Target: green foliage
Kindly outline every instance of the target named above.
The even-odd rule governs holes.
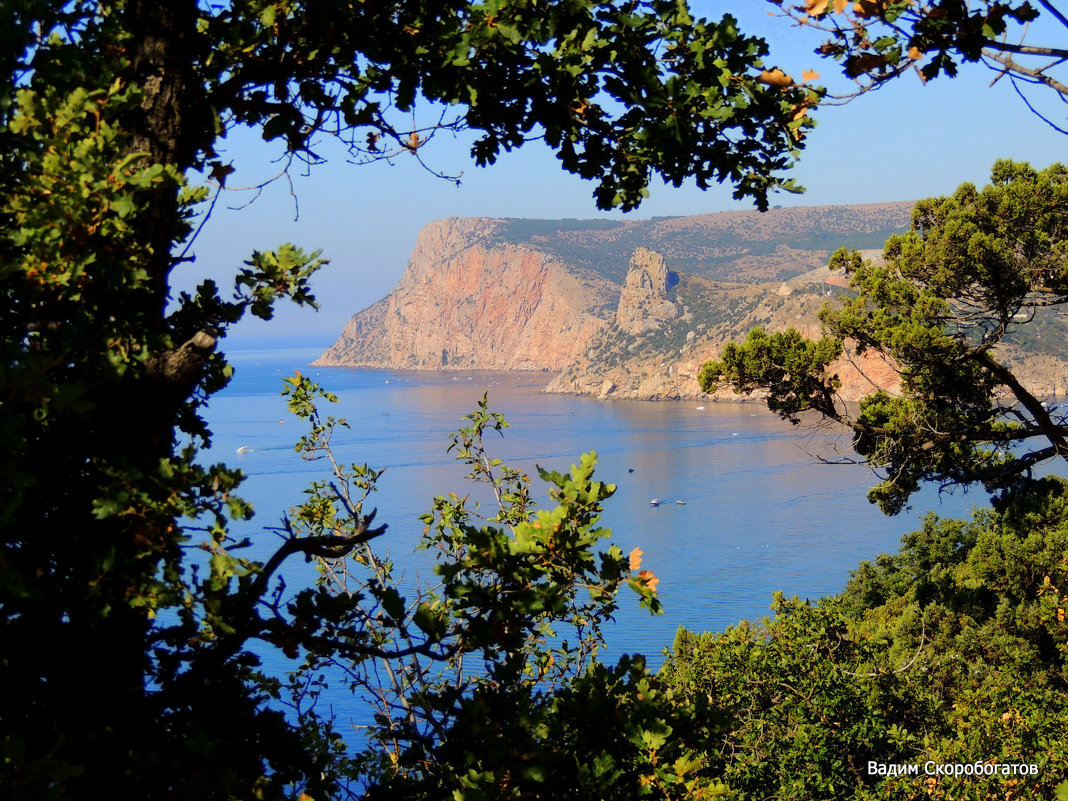
[[[368,794],[370,798],[402,798],[555,799],[560,798],[605,799],[665,798],[704,799],[721,797],[725,790],[710,771],[702,748],[715,737],[719,718],[710,712],[704,699],[687,700],[649,675],[642,660],[624,657],[614,669],[597,664],[552,694],[515,694],[484,683],[462,702],[441,745],[431,753],[433,767],[419,775],[409,773],[388,778]]]
[[[272,319],[274,301],[280,297],[288,297],[298,304],[318,307],[310,292],[308,278],[329,261],[319,258],[320,251],[316,251],[308,256],[291,245],[282,245],[277,252],[272,251],[264,253],[254,251],[250,260],[245,263],[254,269],[241,271],[236,280],[237,287],[248,290],[247,303],[252,314],[266,320]]]
[[[683,701],[660,689],[639,658],[625,659],[613,670],[594,661],[621,586],[630,586],[652,612],[659,611],[654,575],[612,547],[598,553],[594,548],[609,533],[597,525],[602,503],[615,489],[592,478],[595,456],[587,453],[568,475],[540,470],[555,507],[536,509],[527,476],[487,454],[482,437],[508,425],[483,399],[449,446],[470,470],[469,478],[488,487],[497,507],[490,517],[454,494],[436,498],[420,545],[434,556],[435,585],[404,584],[370,542],[384,530],[369,528],[374,516],[362,510],[381,472],[337,463],[329,445],[333,430],[345,420],[320,417],[316,403],[330,396],[301,375],[286,380],[291,411],[311,423],[311,432],[297,447],[306,458],[328,460],[331,477],[311,485],[308,499],[282,524],[289,543],[318,559],[320,586],[300,592],[288,605],[286,624],[279,609],[265,625],[266,638],[285,650],[308,653],[302,673],[312,677],[327,663],[343,661],[346,680],[376,711],[369,750],[339,767],[371,786],[370,797],[442,798],[458,792],[486,798],[710,797],[715,788],[698,750],[714,724],[704,703]]]
[[[885,642],[853,633],[837,606],[828,602],[816,607],[777,596],[773,606],[777,618],[760,626],[743,624],[718,635],[696,635],[680,630],[670,660],[661,674],[669,686],[687,689],[691,694],[710,693],[713,704],[721,706],[730,721],[725,735],[710,756],[735,798],[770,797],[788,799],[849,797],[866,773],[868,760],[877,757],[896,762],[900,752],[892,726],[916,711],[915,699],[898,676],[885,668]]]
[[[261,673],[249,643],[263,639],[290,655],[383,657],[372,632],[340,635],[339,621],[359,620],[359,603],[321,588],[298,592],[291,610],[273,583],[281,564],[295,556],[337,555],[379,532],[353,508],[332,517],[321,497],[298,523],[314,535],[289,538],[264,565],[246,558],[227,526],[253,511],[240,497],[241,472],[223,465],[203,466],[199,453],[211,437],[199,409],[231,376],[217,343],[246,312],[266,319],[281,297],[314,306],[307,280],[325,260],[289,245],[255,253],[232,277],[232,297],[214,279],[173,298],[172,275],[186,262],[231,169],[216,158],[215,142],[239,126],[253,126],[293,158],[316,162],[311,143],[325,134],[339,137],[358,161],[422,154],[436,131],[477,130],[473,156],[481,165],[535,137],[549,142],[566,169],[595,182],[598,204],[633,208],[656,172],[670,183],[727,181],[763,206],[801,147],[815,91],[762,82],[764,43],[741,34],[729,16],[716,23],[693,20],[682,3],[648,0],[636,4],[551,2],[352,3],[249,0],[217,4],[118,0],[104,3],[11,2],[0,6],[0,473],[0,684],[0,786],[13,798],[269,798],[330,795],[344,771],[331,729],[300,701],[288,718],[267,703],[290,691],[307,700],[321,686],[311,673],[295,685]],[[509,549],[492,528],[469,531],[532,583],[521,612],[476,610],[481,579],[412,612],[410,632],[426,650],[449,639],[454,613],[510,616],[512,637],[539,614],[585,609],[561,574],[528,563],[550,546],[538,539],[559,524],[571,560],[597,536],[594,508],[608,493],[583,464],[571,478],[550,476],[565,511],[522,523],[529,554]],[[618,582],[619,554],[583,565],[583,582],[609,595]],[[314,453],[330,421],[317,421],[301,452]],[[308,414],[313,395],[298,380],[290,398]],[[371,598],[393,613],[399,602],[383,585]],[[353,543],[319,527],[345,520]],[[423,128],[414,122],[416,109],[429,108],[435,122]],[[367,468],[353,479],[371,485],[375,474]],[[468,642],[494,647],[483,630]],[[651,587],[634,578],[650,606]]]
[[[923,481],[957,484],[982,483],[989,491],[1019,489],[1034,465],[1048,458],[1068,458],[1066,419],[1041,403],[1007,366],[998,349],[1050,308],[1068,302],[1064,262],[1068,233],[1058,207],[1068,201],[1068,170],[1057,164],[1039,172],[1026,165],[1002,160],[993,165],[991,185],[981,190],[965,183],[953,196],[923,200],[915,206],[909,233],[889,238],[881,261],[864,261],[858,253],[841,250],[832,257],[831,266],[846,268],[853,293],[820,312],[827,338],[812,343],[793,332],[769,335],[756,331],[741,345],[729,345],[720,361],[707,365],[701,375],[704,388],[724,382],[745,390],[768,389],[769,407],[791,420],[811,409],[852,428],[856,452],[885,478],[868,496],[889,514],[899,512]],[[880,390],[863,399],[855,411],[836,397],[837,379],[829,365],[848,342],[860,353],[875,352],[897,368],[901,381],[900,395]]]
[[[703,366],[698,378],[704,392],[714,392],[720,384],[729,385],[744,393],[765,387],[769,388],[768,407],[796,424],[800,421],[797,415],[823,401],[826,396],[838,388],[837,377],[827,375],[827,368],[841,353],[841,342],[828,338],[815,342],[807,340],[794,328],[768,335],[761,327],[751,330],[742,344],[728,343],[719,362],[710,362]]]
[[[781,8],[783,15],[829,35],[815,52],[841,63],[844,74],[858,85],[857,94],[875,89],[906,72],[916,70],[925,82],[942,75],[955,78],[962,63],[982,62],[1002,77],[1006,76],[1031,110],[1042,116],[1024,96],[1025,87],[1041,86],[1064,98],[1068,90],[1056,68],[1066,52],[1055,39],[1043,41],[1050,31],[1059,31],[1066,17],[1053,3],[1005,2],[998,0],[959,0],[919,4],[904,0],[864,0],[852,4],[839,0],[806,0],[798,6],[784,5],[783,0],[768,0]]]
[[[693,175],[701,187],[720,180],[734,183],[738,197],[752,197],[764,208],[770,189],[793,187],[778,176],[798,149],[816,93],[796,85],[776,86],[761,82],[764,42],[742,35],[729,15],[717,23],[691,17],[685,3],[646,0],[635,6],[612,3],[570,4],[512,0],[508,2],[337,6],[326,2],[233,4],[200,20],[202,35],[214,53],[204,75],[211,106],[232,111],[237,120],[263,126],[263,138],[281,140],[294,152],[305,151],[315,130],[338,130],[358,159],[388,158],[419,150],[441,127],[479,131],[471,155],[482,166],[538,134],[556,151],[565,169],[599,184],[594,194],[601,208],[635,208],[644,196],[653,170],[674,186]],[[419,97],[458,109],[454,121],[421,129],[398,121],[418,105]],[[321,33],[325,26],[334,33],[324,41]]]
[[[905,536],[900,553],[861,565],[843,595],[812,604],[776,597],[775,617],[759,625],[743,624],[720,634],[697,635],[680,630],[671,657],[658,678],[692,697],[707,695],[728,714],[728,730],[708,756],[735,797],[862,799],[930,796],[957,799],[1048,798],[1068,772],[1068,753],[1061,735],[1068,720],[1062,698],[1068,687],[1068,635],[1063,588],[1068,578],[1068,481],[1047,478],[966,522],[927,516],[922,529]],[[927,763],[1036,764],[1037,776],[1003,775],[956,779],[924,774]],[[868,773],[869,760],[884,765],[918,764],[919,775],[891,777]]]

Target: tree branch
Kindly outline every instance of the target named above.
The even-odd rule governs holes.
[[[335,536],[289,537],[271,557],[258,574],[251,591],[254,605],[265,593],[267,584],[272,576],[286,559],[297,553],[328,559],[339,559],[347,555],[357,546],[385,533],[388,527],[387,523],[375,529],[368,528],[376,516],[377,510],[373,510],[370,514],[364,518],[352,533],[346,536]]]
[[[1068,18],[1061,12],[1048,0],[1038,0],[1040,5],[1044,8],[1065,27],[1068,28]]]
[[[1065,440],[1065,432],[1063,428],[1056,425],[1042,404],[1027,388],[1023,386],[1013,373],[994,359],[989,352],[984,351],[976,354],[976,360],[990,371],[1004,386],[1008,387],[1030,414],[1042,433],[1056,449],[1056,454],[1068,460],[1068,444]]]
[[[1009,75],[1014,89],[1018,95],[1033,114],[1045,122],[1056,131],[1063,134],[1068,134],[1068,130],[1062,128],[1054,123],[1035,108],[1021,91],[1016,83],[1015,76]]]
[[[1032,82],[1042,84],[1052,89],[1062,96],[1068,96],[1068,86],[1045,74],[1044,70],[1054,65],[1049,65],[1041,69],[1030,68],[1020,64],[1004,53],[995,53],[984,50],[983,55],[987,58],[1001,65],[1003,69],[1011,74]],[[1062,58],[1068,58],[1067,52]]]
[[[1022,55],[1047,56],[1062,59],[1068,58],[1068,50],[1057,48],[1016,44],[994,40],[988,40],[984,49],[988,48],[994,50],[1016,53]]]
[[[157,386],[160,394],[174,403],[180,403],[186,399],[201,378],[201,372],[214,350],[217,342],[216,334],[201,330],[176,349],[153,355],[146,364],[146,377]]]

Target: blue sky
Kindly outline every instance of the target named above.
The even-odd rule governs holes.
[[[286,181],[274,181],[251,205],[236,211],[227,207],[247,203],[252,193],[226,192],[196,243],[197,261],[175,276],[180,289],[208,275],[225,287],[252,249],[269,249],[285,242],[322,251],[332,261],[314,281],[321,312],[282,308],[271,324],[249,319],[231,335],[231,348],[284,338],[329,344],[352,314],[385,295],[399,280],[420,228],[430,220],[453,216],[621,218],[624,214],[598,212],[592,198],[593,185],[562,172],[550,150],[536,141],[502,157],[494,167],[479,170],[469,158],[466,139],[435,140],[424,154],[433,167],[447,173],[464,172],[460,187],[433,177],[407,155],[392,164],[352,165],[332,142],[324,140],[319,149],[330,161],[303,175],[292,171],[294,198]],[[954,80],[942,78],[925,85],[911,75],[842,107],[822,107],[794,176],[807,190],[803,195],[783,195],[773,201],[785,206],[840,204],[909,200],[950,192],[964,180],[983,184],[995,158],[1015,158],[1043,167],[1060,159],[1066,139],[1028,111],[1006,80],[988,88],[993,73],[981,66],[969,66]],[[697,15],[718,17],[729,7],[747,34],[763,36],[772,48],[768,60],[796,76],[804,69],[815,69],[832,89],[848,88],[835,65],[811,53],[819,39],[782,19],[767,16],[771,4],[750,0],[746,4],[693,3]],[[678,189],[654,184],[650,198],[631,217],[698,214],[752,206],[732,200],[730,186],[702,192],[692,185]],[[253,185],[278,172],[273,150],[248,131],[227,139],[222,156],[238,169],[228,181],[234,187]],[[1054,106],[1059,124],[1066,115]]]

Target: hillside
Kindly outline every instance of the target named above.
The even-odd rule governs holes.
[[[819,333],[818,310],[824,303],[843,291],[844,278],[821,268],[785,281],[760,284],[725,283],[680,274],[677,282],[662,297],[678,310],[675,316],[640,330],[620,326],[618,321],[609,321],[590,342],[588,349],[549,384],[546,391],[611,397],[645,399],[704,398],[696,379],[703,363],[718,356],[726,342],[743,338],[749,329],[759,325],[772,330],[793,326],[812,337]],[[897,376],[881,360],[861,359],[851,354],[835,367],[843,381],[843,396],[857,400],[877,386],[893,387]],[[735,398],[728,390],[717,394],[722,398]]]
[[[317,365],[406,369],[529,370],[558,373],[546,391],[641,399],[702,397],[696,378],[702,365],[757,324],[775,330],[793,325],[811,336],[818,332],[817,313],[822,304],[848,289],[845,277],[826,269],[827,256],[836,247],[879,248],[887,236],[906,228],[910,203],[896,203],[846,207],[814,207],[736,212],[641,221],[446,219],[424,227],[400,283],[386,298],[355,315]],[[1001,350],[1004,357],[1040,395],[1068,393],[1068,331],[1062,319],[1051,314],[1031,325]],[[837,367],[846,399],[858,399],[876,386],[892,387],[897,377],[886,363],[846,355]]]
[[[624,222],[569,220],[502,220],[493,237],[501,243],[532,247],[550,253],[565,263],[590,269],[621,285],[631,256],[639,246],[660,252],[674,270],[709,279],[753,283],[782,280],[824,265],[830,252],[844,245],[858,249],[881,248],[889,234],[899,233],[907,226],[911,202],[864,205],[781,208],[765,212],[735,211],[701,215]]]
[[[481,219],[452,219],[430,223],[420,232],[413,254],[400,283],[387,297],[352,317],[335,344],[315,363],[320,365],[415,369],[561,370],[572,362],[604,324],[608,309],[615,304],[619,288],[597,273],[567,265],[542,250],[500,243],[492,237],[500,223]]]

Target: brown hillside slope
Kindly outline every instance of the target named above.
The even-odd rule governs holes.
[[[817,207],[758,212],[737,212],[638,222],[451,219],[430,223],[421,232],[402,280],[386,298],[353,316],[335,344],[315,363],[321,365],[409,369],[541,370],[559,372],[546,391],[630,398],[700,398],[697,376],[701,365],[757,324],[771,330],[793,326],[812,336],[818,334],[817,310],[846,289],[846,278],[825,268],[830,250],[842,243],[858,246],[905,227],[909,203],[856,207]],[[1068,392],[1068,327],[1053,317],[1023,328],[1001,352],[1039,395]],[[846,399],[858,399],[876,386],[894,387],[897,375],[883,362],[847,358],[838,366]]]

